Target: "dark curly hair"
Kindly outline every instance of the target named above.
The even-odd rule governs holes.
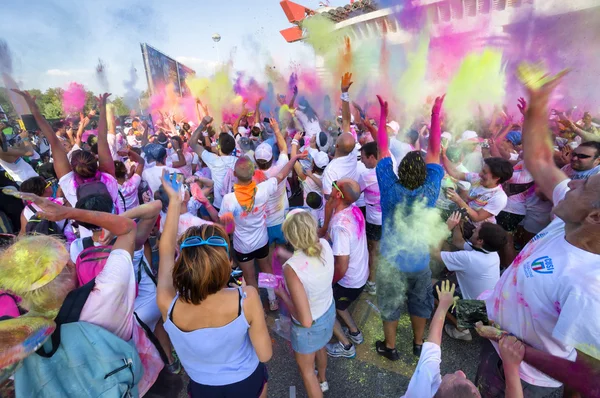
[[[406,188],[410,190],[414,190],[422,186],[425,182],[427,172],[426,169],[426,164],[420,151],[411,151],[403,158],[398,168],[398,174],[400,183]]]

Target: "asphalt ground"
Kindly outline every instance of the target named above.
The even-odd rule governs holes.
[[[404,311],[399,323],[397,337],[397,348],[401,358],[397,362],[392,362],[378,355],[374,348],[376,340],[383,340],[382,324],[378,313],[376,297],[363,293],[360,297],[350,308],[352,315],[364,336],[365,342],[357,347],[357,355],[354,359],[338,358],[328,358],[327,377],[330,389],[324,396],[337,398],[370,397],[401,397],[405,392],[418,360],[412,353],[412,331],[408,314]],[[294,357],[290,343],[275,331],[278,312],[270,312],[267,317],[273,344],[273,356],[267,365],[269,373],[268,396],[280,398],[298,398],[307,396]],[[443,333],[441,374],[450,373],[459,369],[463,371],[470,380],[474,380],[479,360],[479,355],[482,339],[473,332],[472,342],[466,342],[453,340]],[[177,376],[169,375],[164,370],[156,384],[146,397],[187,397],[186,390],[188,379],[185,374]]]

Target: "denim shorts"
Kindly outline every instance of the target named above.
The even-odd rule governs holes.
[[[434,303],[431,278],[431,269],[428,267],[421,271],[408,273],[398,270],[395,266],[387,264],[382,267],[380,263],[377,274],[377,298],[382,320],[387,321],[395,321],[399,320],[404,302],[407,302],[408,312],[410,315],[429,319],[433,313]]]
[[[306,328],[299,325],[296,321],[292,321],[291,336],[291,344],[294,351],[301,354],[310,354],[318,351],[326,345],[332,337],[334,324],[336,315],[335,306],[333,302],[330,307],[321,317],[314,321],[310,328]]]
[[[274,243],[283,245],[286,243],[282,230],[282,224],[281,224],[273,226],[267,228],[268,235],[269,239],[269,245],[273,244]]]
[[[190,379],[188,386],[188,396],[191,398],[208,398],[241,397],[258,398],[262,393],[266,383],[268,382],[268,372],[265,363],[259,363],[255,371],[250,376],[243,380],[235,383],[219,386],[212,386],[197,383]]]

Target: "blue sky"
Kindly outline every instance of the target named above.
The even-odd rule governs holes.
[[[270,52],[276,65],[284,69],[291,61],[313,63],[312,51],[302,43],[287,44],[278,31],[290,26],[277,0],[173,0],[169,1],[147,0],[4,0],[1,9],[3,18],[0,24],[0,39],[5,39],[11,49],[13,65],[13,77],[25,88],[65,87],[70,81],[76,81],[95,91],[100,90],[93,71],[100,57],[106,64],[110,90],[117,95],[125,92],[123,81],[127,79],[132,65],[138,70],[137,89],[147,89],[139,42],[146,42],[204,75],[213,72],[217,58],[217,51],[211,37],[214,32],[223,36],[219,45],[222,59],[227,59],[234,50],[234,67],[256,75],[268,61]],[[296,0],[309,8],[318,8],[318,0]],[[349,1],[333,0],[332,5],[343,5]]]

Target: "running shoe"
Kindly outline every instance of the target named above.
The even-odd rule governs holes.
[[[341,342],[335,343],[330,343],[326,345],[326,350],[328,355],[335,358],[339,357],[350,358],[354,358],[356,355],[356,350],[353,344],[347,350]]]

